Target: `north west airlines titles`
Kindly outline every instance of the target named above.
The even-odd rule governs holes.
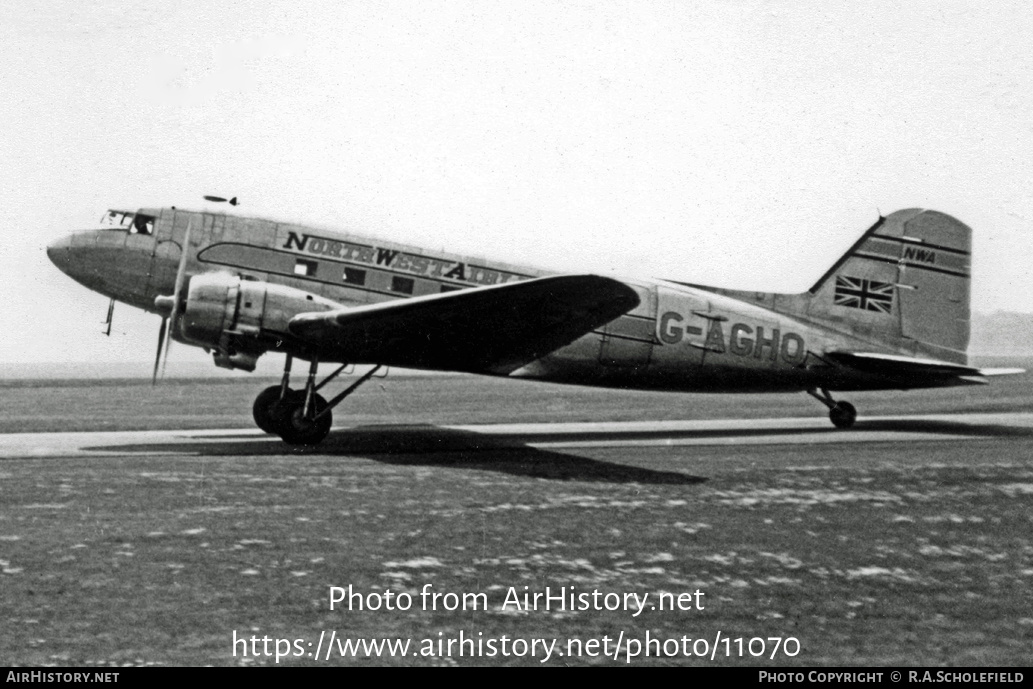
[[[379,266],[415,275],[458,281],[480,285],[495,285],[525,279],[529,276],[476,266],[461,262],[408,253],[399,250],[355,243],[288,231],[288,237],[282,248],[295,250],[314,255],[373,266]]]

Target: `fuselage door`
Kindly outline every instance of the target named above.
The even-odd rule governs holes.
[[[152,298],[162,295],[166,296],[171,295],[174,288],[176,272],[181,255],[180,243],[182,236],[182,229],[177,221],[177,215],[185,222],[184,214],[171,209],[163,209],[155,225],[152,241],[153,247],[150,264],[148,290]]]
[[[152,296],[171,295],[175,287],[175,281],[182,255],[184,238],[189,224],[190,228],[187,269],[187,276],[194,271],[198,249],[207,244],[211,237],[215,226],[215,217],[211,214],[164,209],[155,226],[153,241],[154,245],[149,272],[149,289]]]
[[[661,285],[658,289],[658,316],[655,322],[658,344],[654,354],[654,366],[680,376],[695,375],[704,360],[708,347],[707,342],[712,323],[719,317],[711,313],[711,303],[695,290],[672,288]]]
[[[601,364],[605,366],[624,367],[644,367],[649,364],[655,340],[654,334],[657,302],[655,288],[625,282],[637,292],[641,302],[634,310],[612,321],[604,326],[599,358]]]

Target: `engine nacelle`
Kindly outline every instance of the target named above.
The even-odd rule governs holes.
[[[193,276],[189,281],[181,320],[182,334],[189,342],[215,349],[215,363],[221,367],[254,370],[257,357],[269,347],[262,339],[282,339],[288,334],[287,323],[297,314],[343,308],[341,304],[296,288],[259,281],[243,280],[238,276],[221,273],[205,273]]]

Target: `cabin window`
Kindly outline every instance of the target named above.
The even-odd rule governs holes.
[[[365,285],[366,277],[366,271],[354,268],[346,267],[344,269],[343,280],[345,283],[360,286]]]
[[[317,267],[317,262],[303,259],[298,259],[294,268],[294,274],[301,276],[311,276],[315,275]]]
[[[414,290],[414,279],[397,276],[392,276],[392,285],[391,287],[392,291],[407,294],[412,294]]]
[[[444,284],[440,288],[440,292],[443,293],[449,292],[458,291],[463,288],[457,286]]]

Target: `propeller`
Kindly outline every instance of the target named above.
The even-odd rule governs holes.
[[[116,299],[111,298],[109,303],[106,320],[105,320],[104,324],[106,327],[104,333],[106,336],[110,336],[111,329],[112,325],[113,315],[113,311],[115,304]]]
[[[163,344],[165,340],[168,321],[168,317],[163,317],[161,323],[159,331],[157,349],[152,378],[152,386],[156,385],[157,378],[160,359],[162,354]]]
[[[168,315],[163,317],[159,333],[159,338],[152,381],[152,385],[157,383],[159,359],[162,361],[162,377],[164,377],[171,343],[171,335],[177,324],[177,320],[180,316],[181,297],[185,279],[186,264],[189,254],[192,220],[188,220],[188,224],[182,242],[181,257],[177,271],[173,295],[170,297],[160,296],[155,299],[155,304],[158,308],[168,310]],[[166,326],[171,320],[171,327]],[[161,358],[164,349],[164,359]]]

